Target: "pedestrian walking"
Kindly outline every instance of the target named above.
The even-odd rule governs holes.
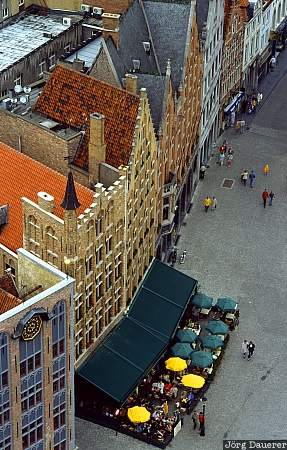
[[[213,196],[212,199],[212,203],[211,210],[215,210],[217,207],[217,200],[215,196]]]
[[[266,163],[263,168],[263,172],[265,176],[266,175],[267,176],[270,171],[270,168],[268,164]]]
[[[200,436],[205,436],[205,416],[202,411],[201,413],[200,411],[198,418],[199,422]]]
[[[233,154],[231,153],[229,153],[227,157],[227,164],[226,164],[228,168],[230,168],[232,164],[233,158]]]
[[[247,340],[244,340],[241,345],[241,352],[244,359],[245,359],[248,351],[248,344],[249,344]]]
[[[250,360],[254,353],[255,349],[255,344],[250,340],[249,344],[248,345],[248,360]]]
[[[248,175],[249,175],[247,170],[244,170],[241,175],[241,179],[244,185],[245,187],[248,179]]]
[[[271,190],[269,194],[269,206],[272,206],[273,200],[273,199],[275,196],[275,195],[272,190]]]
[[[200,168],[199,177],[200,179],[204,179],[206,170],[206,167],[203,163]]]
[[[267,190],[266,191],[266,187],[265,189],[262,193],[263,205],[265,209],[266,207],[266,203],[269,196],[269,194]]]
[[[249,178],[250,188],[253,188],[255,185],[256,175],[253,169],[252,169],[249,175]]]
[[[263,99],[263,94],[259,92],[258,92],[257,96],[257,100],[258,106],[260,104]]]
[[[222,166],[224,162],[225,158],[225,154],[224,153],[220,153],[219,158],[219,165]]]
[[[198,415],[197,411],[193,411],[192,416],[193,425],[193,429],[196,430],[198,427],[199,422],[198,421]]]
[[[212,199],[208,196],[204,199],[203,203],[205,210],[206,214],[207,213],[209,208],[212,204]]]
[[[270,60],[270,64],[271,70],[272,72],[276,66],[276,56],[275,58],[274,54]]]

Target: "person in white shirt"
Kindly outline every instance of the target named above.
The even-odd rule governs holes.
[[[249,344],[247,340],[244,340],[242,343],[241,348],[241,352],[244,359],[245,359],[248,351],[248,346]]]

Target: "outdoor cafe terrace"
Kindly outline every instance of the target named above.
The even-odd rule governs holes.
[[[236,301],[229,299],[219,299],[215,308],[212,298],[197,292],[198,286],[197,281],[159,261],[154,260],[124,317],[76,372],[76,412],[77,416],[130,435],[164,449],[181,428],[184,414],[190,414],[210,385],[217,367],[221,360],[229,337],[229,331],[236,325],[238,313]]]

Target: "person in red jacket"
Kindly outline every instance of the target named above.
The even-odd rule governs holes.
[[[267,190],[266,191],[266,187],[265,189],[262,193],[263,205],[265,209],[266,207],[266,203],[269,196],[269,194]]]
[[[198,418],[199,422],[200,436],[205,436],[205,416],[202,411],[201,413],[200,411]]]

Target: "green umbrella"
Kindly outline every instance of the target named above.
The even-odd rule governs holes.
[[[191,304],[200,308],[205,308],[207,309],[211,307],[212,305],[213,299],[204,294],[200,293],[197,293],[193,298],[191,302]]]
[[[208,348],[209,349],[214,350],[218,348],[223,346],[223,342],[221,338],[219,336],[213,335],[208,335],[210,336],[205,336],[201,338],[200,339],[202,344],[204,348]]]
[[[176,338],[181,342],[183,342],[192,343],[196,341],[198,337],[196,333],[195,333],[190,329],[181,329],[177,331]]]
[[[191,355],[194,351],[188,343],[175,343],[171,348],[171,353],[175,356],[181,357],[181,358],[185,359],[189,359]]]
[[[212,353],[203,351],[195,351],[191,356],[191,361],[192,365],[197,366],[195,367],[205,368],[210,366],[213,362],[213,360]]]
[[[229,327],[223,322],[221,320],[215,321],[217,320],[213,320],[209,321],[206,327],[206,330],[213,334],[219,334],[223,335],[227,333],[229,331]]]
[[[218,298],[216,305],[217,307],[223,311],[235,311],[236,307],[237,307],[237,303],[234,299],[227,297],[225,298]]]

